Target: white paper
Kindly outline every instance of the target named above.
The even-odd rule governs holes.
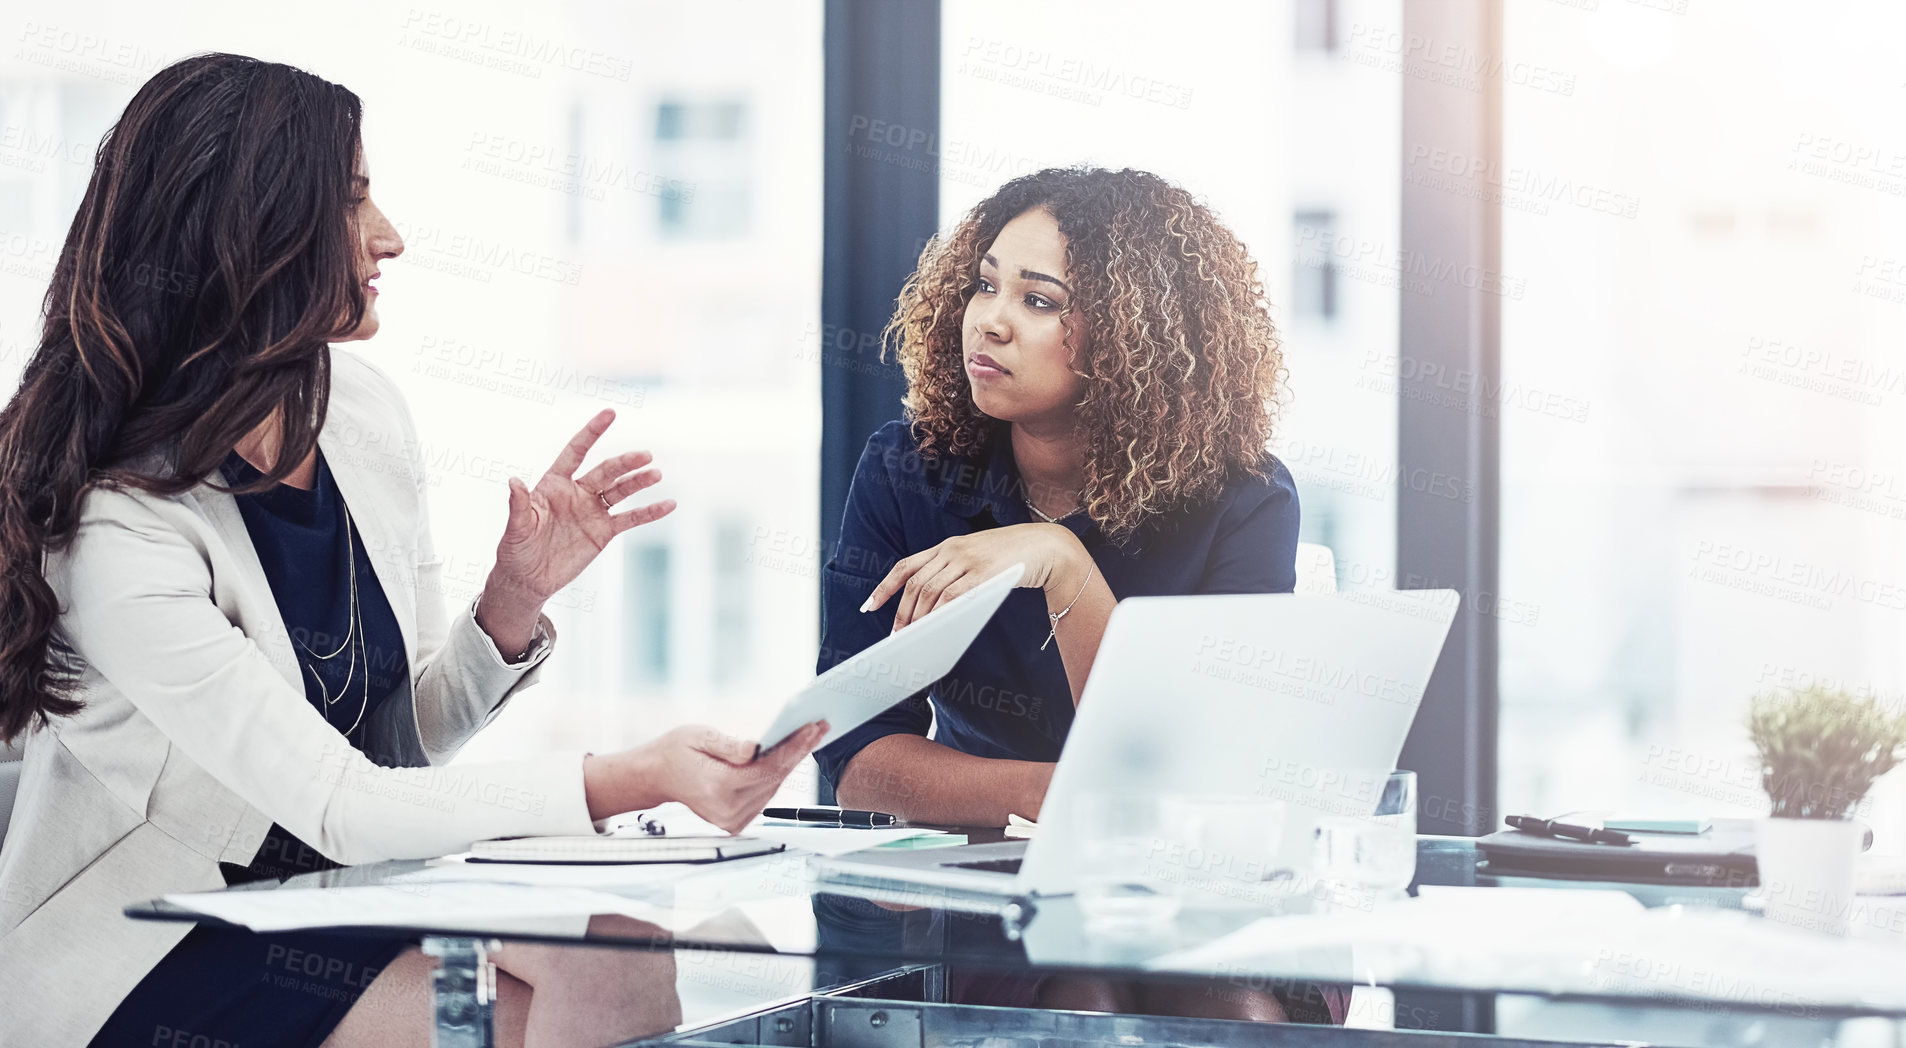
[[[755,837],[827,857],[839,856],[896,841],[919,837],[945,835],[944,831],[902,827],[868,829],[809,824],[758,822],[742,831],[744,836]]]
[[[1157,958],[1149,966],[1166,970],[1211,971],[1301,951],[1374,949],[1375,957],[1394,950],[1416,956],[1426,952],[1474,954],[1513,958],[1526,952],[1533,941],[1560,942],[1574,933],[1586,934],[1617,928],[1638,918],[1646,908],[1626,892],[1533,888],[1420,886],[1419,897],[1377,905],[1367,910],[1352,909],[1263,918],[1216,940]]]
[[[1264,918],[1217,940],[1157,958],[1148,967],[1185,972],[1283,971],[1299,958],[1307,975],[1381,984],[1426,980],[1452,986],[1540,992],[1589,992],[1778,1003],[1796,1008],[1837,1006],[1906,1007],[1906,952],[1895,939],[1861,941],[1797,931],[1737,910],[1680,906],[1644,908],[1624,892],[1540,889],[1425,887],[1422,897],[1364,910]]]
[[[707,867],[691,863],[587,865],[516,863],[479,863],[465,861],[466,852],[432,861],[422,869],[391,877],[394,883],[479,882],[562,887],[615,889],[643,887],[671,882]]]
[[[399,884],[334,888],[257,890],[172,894],[165,897],[168,902],[261,932],[321,927],[390,926],[459,927],[520,919],[618,913],[647,917],[653,906],[593,890],[468,882]]]

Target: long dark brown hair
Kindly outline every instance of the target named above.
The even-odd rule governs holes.
[[[16,392],[0,414],[0,718],[0,739],[9,741],[53,718],[78,713],[76,661],[52,637],[61,608],[42,571],[43,555],[67,549],[75,536],[83,496],[94,486],[172,496],[207,481],[242,438],[276,413],[281,425],[281,450],[269,474],[240,491],[260,490],[280,482],[310,455],[324,420],[329,387],[329,341],[356,327],[365,312],[352,204],[362,105],[354,93],[296,68],[235,55],[206,54],[177,61],[143,85],[99,146],[91,179],[64,243],[45,299],[43,331]],[[160,468],[134,470],[134,460],[156,450]]]

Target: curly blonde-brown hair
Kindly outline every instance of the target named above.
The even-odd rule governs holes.
[[[1255,264],[1242,243],[1187,191],[1145,171],[1078,167],[1043,170],[1014,179],[972,209],[949,234],[929,241],[884,333],[907,376],[906,415],[922,453],[968,456],[984,448],[999,426],[975,406],[964,370],[962,315],[976,287],[979,261],[1009,220],[1035,208],[1051,214],[1066,242],[1065,257],[1072,294],[1062,316],[1077,314],[1085,323],[1084,353],[1067,338],[1085,391],[1075,408],[1086,439],[1084,507],[1110,538],[1120,542],[1163,514],[1216,497],[1233,477],[1266,474],[1268,442],[1285,375],[1282,353]]]

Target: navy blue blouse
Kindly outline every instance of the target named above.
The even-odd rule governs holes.
[[[823,573],[823,639],[817,667],[822,672],[890,634],[898,599],[869,614],[858,609],[896,561],[955,536],[1032,521],[1005,427],[975,456],[922,456],[907,424],[894,420],[870,437],[853,478],[839,536]],[[894,734],[926,735],[937,713],[937,742],[979,757],[1056,762],[1074,716],[1072,693],[1057,644],[1038,650],[1050,630],[1044,593],[1023,587],[1013,591],[947,676],[816,753],[822,773],[835,785],[852,757],[875,739]],[[1266,477],[1240,476],[1210,502],[1181,510],[1146,527],[1123,545],[1113,544],[1083,512],[1060,521],[1079,537],[1115,597],[1293,591],[1300,506],[1292,478],[1283,465],[1267,454]]]
[[[400,629],[355,526],[349,526],[345,503],[322,452],[318,453],[314,486],[305,490],[283,483],[261,492],[234,496],[300,664],[306,698],[355,748],[364,749],[364,733],[379,705],[404,682],[409,667]],[[229,865],[225,872],[230,883],[336,866],[275,823],[252,863],[243,869]],[[264,475],[234,451],[222,466],[227,483],[246,484]],[[351,593],[353,564],[363,636],[351,635]]]

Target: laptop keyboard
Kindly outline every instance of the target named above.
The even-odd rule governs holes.
[[[1020,871],[1023,857],[1008,858],[946,864],[955,868],[982,870],[1010,874],[1016,874]]]

